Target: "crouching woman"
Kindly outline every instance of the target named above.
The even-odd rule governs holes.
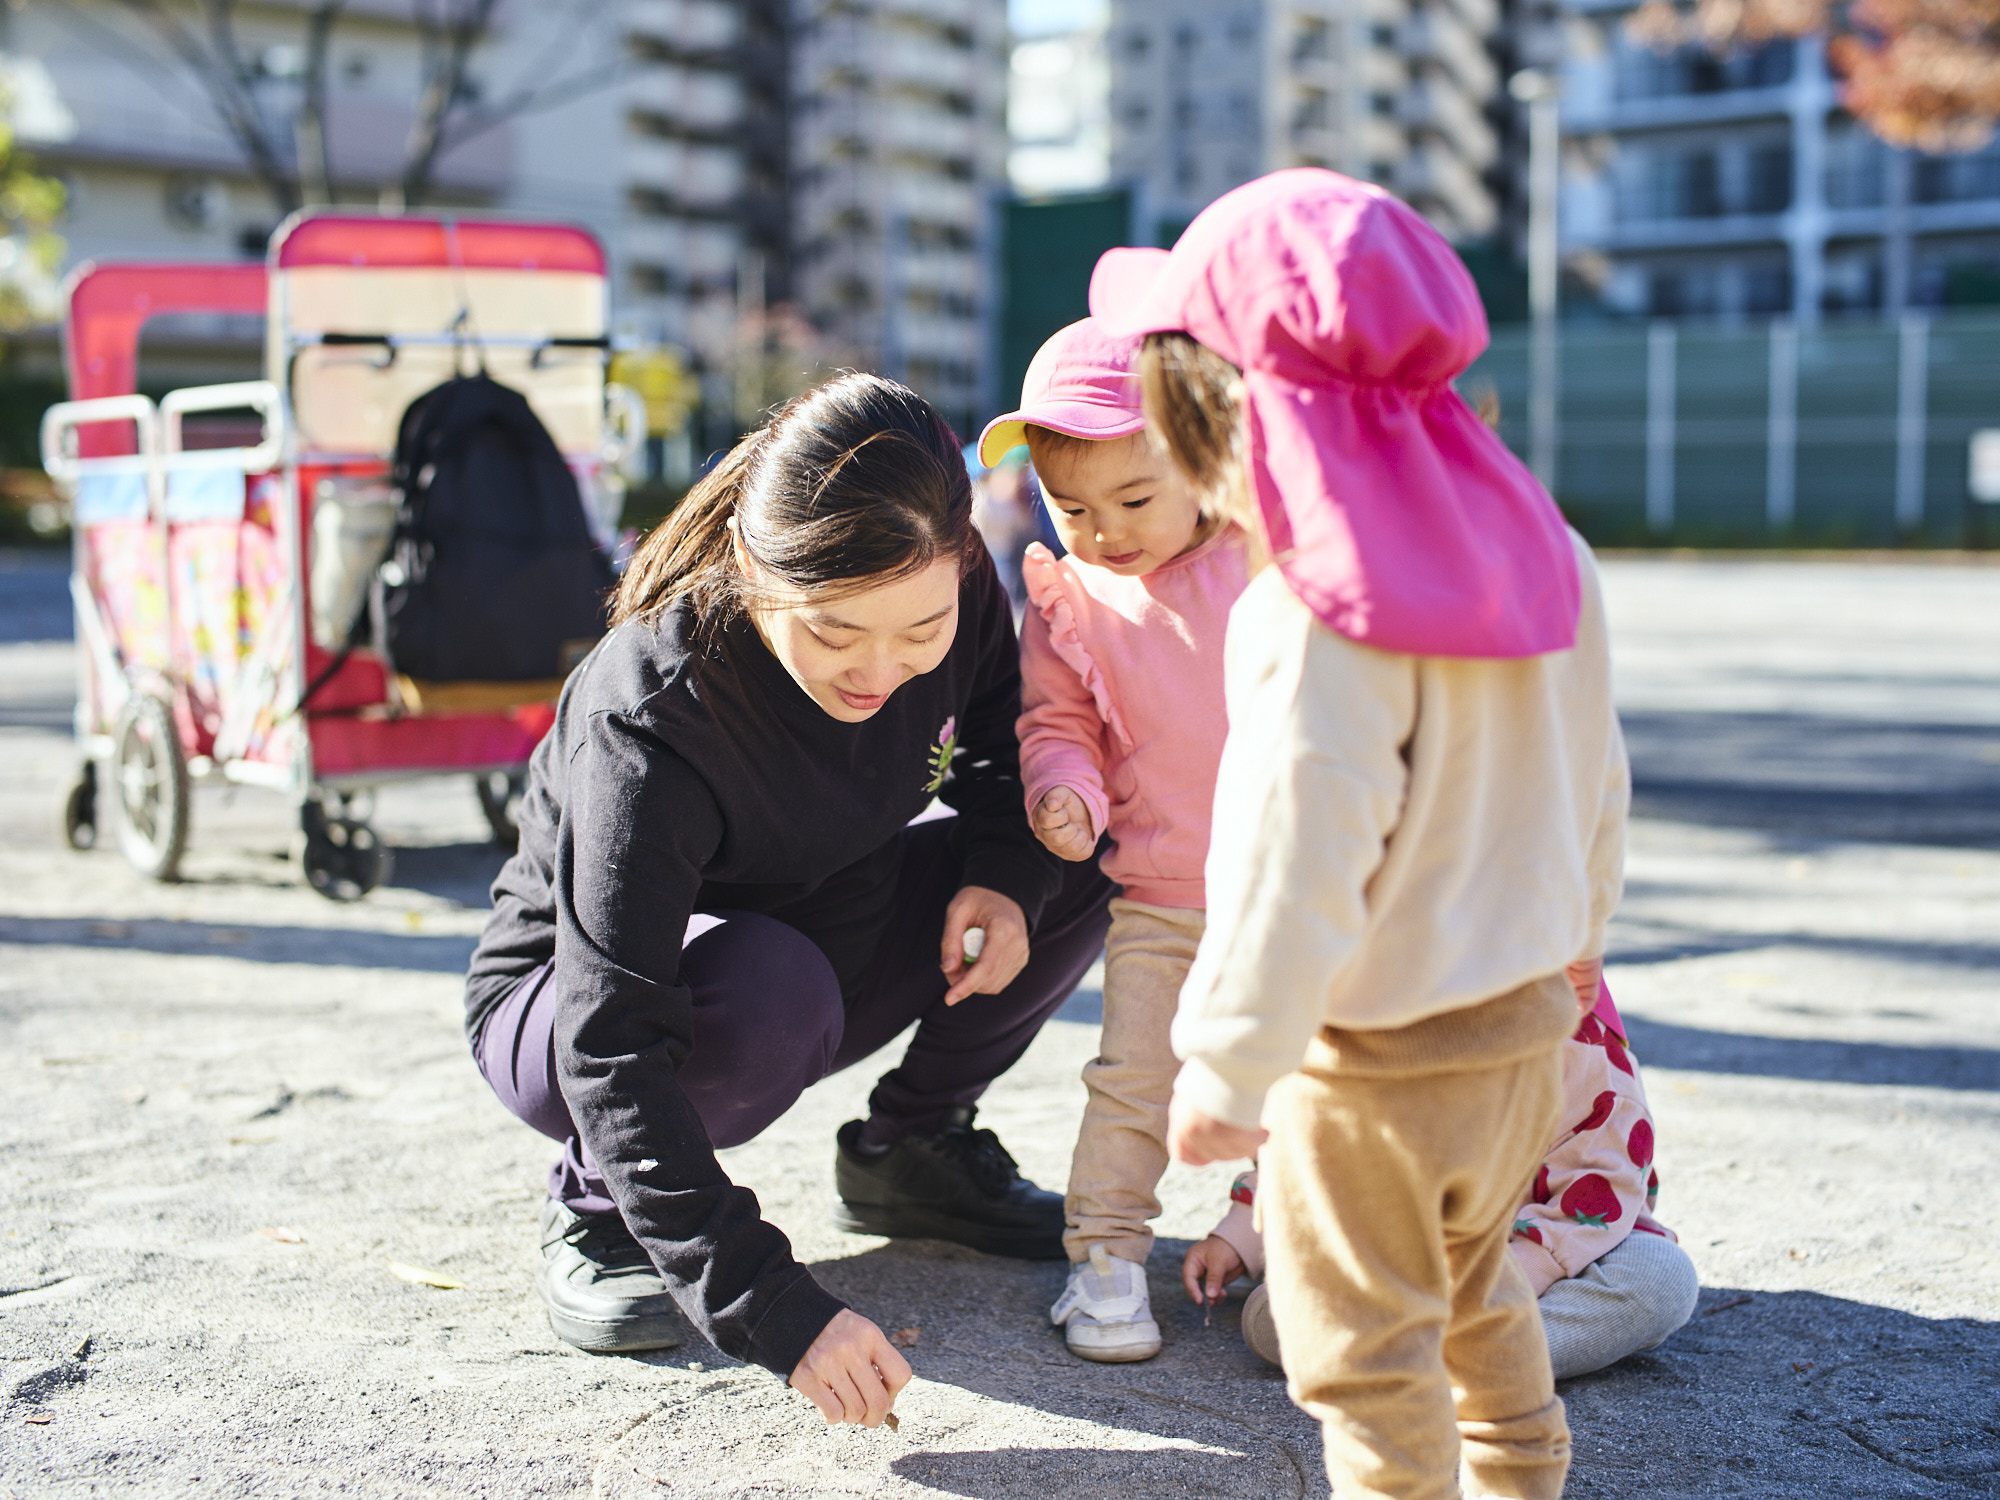
[[[726,1353],[771,1368],[835,1421],[880,1422],[909,1368],[878,1330],[817,1284],[748,1190],[730,1183],[714,1152],[756,1138],[814,1081],[869,1056],[915,1022],[913,1040],[836,1143],[837,1223],[855,1232],[947,1238],[994,1254],[1061,1258],[1063,1199],[1023,1180],[991,1131],[973,1128],[974,1101],[1021,1053],[1102,948],[1110,888],[1093,863],[1065,869],[1039,847],[1020,812],[1018,655],[1007,598],[970,521],[971,493],[952,430],[917,395],[885,379],[849,374],[797,400],[737,447],[645,542],[619,587],[612,631],[566,685],[555,725],[532,759],[517,853],[502,871],[468,983],[468,1030],[481,1071],[512,1113],[563,1145],[542,1215],[540,1292],[559,1336],[594,1352],[657,1348],[675,1342],[679,1312]],[[914,823],[936,796],[956,814]]]

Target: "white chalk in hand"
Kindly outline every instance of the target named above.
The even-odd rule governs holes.
[[[984,929],[979,927],[971,927],[966,930],[962,940],[962,949],[967,966],[976,963],[983,951],[986,935]]]

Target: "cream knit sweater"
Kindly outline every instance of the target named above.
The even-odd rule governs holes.
[[[1593,557],[1575,538],[1584,592],[1575,647],[1539,657],[1504,660],[1416,657],[1369,650],[1321,625],[1271,568],[1255,578],[1234,609],[1227,634],[1226,685],[1230,730],[1221,762],[1207,866],[1208,928],[1181,996],[1171,1039],[1184,1064],[1175,1091],[1214,1118],[1254,1127],[1270,1085],[1296,1068],[1320,1026],[1381,1031],[1481,1003],[1603,950],[1605,926],[1620,896],[1630,772],[1611,697],[1607,628]]]

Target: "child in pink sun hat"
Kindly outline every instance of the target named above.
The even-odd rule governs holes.
[[[1243,510],[1272,555],[1231,613],[1226,668],[1229,735],[1219,772],[1207,874],[1208,927],[1179,1003],[1170,1147],[1192,1163],[1258,1154],[1271,1307],[1294,1400],[1320,1420],[1335,1494],[1417,1500],[1476,1494],[1554,1500],[1564,1488],[1570,1441],[1530,1283],[1508,1246],[1518,1204],[1560,1122],[1560,1048],[1598,998],[1605,927],[1620,893],[1629,774],[1611,696],[1606,623],[1592,559],[1542,489],[1450,387],[1487,341],[1472,279],[1436,231],[1383,191],[1322,170],[1299,168],[1246,184],[1205,209],[1171,252],[1110,251],[1090,288],[1094,317],[1114,333],[1147,337],[1140,364],[1149,419],[1195,484]]]
[[[1022,561],[1030,600],[1022,638],[1023,712],[1018,724],[1028,814],[1041,842],[1065,860],[1089,860],[1108,834],[1103,871],[1121,885],[1106,946],[1102,1037],[1098,1055],[1083,1071],[1088,1094],[1066,1194],[1069,1281],[1050,1313],[1073,1353],[1100,1362],[1142,1361],[1162,1346],[1145,1276],[1166,1153],[1167,1108],[1177,1064],[1168,1039],[1177,998],[1203,929],[1204,881],[1216,771],[1225,735],[1221,648],[1230,608],[1248,580],[1243,532],[1210,510],[1147,432],[1134,365],[1140,341],[1110,338],[1088,319],[1052,336],[1029,367],[1020,409],[992,423],[981,438],[984,462],[1026,441],[1066,558],[1036,543]]]

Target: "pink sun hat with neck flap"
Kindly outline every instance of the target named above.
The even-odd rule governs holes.
[[[1032,360],[1024,379],[1020,410],[997,418],[984,429],[978,448],[980,461],[991,468],[1003,455],[1027,441],[1026,426],[1033,424],[1082,439],[1105,440],[1121,438],[1144,430],[1145,420],[1136,366],[1141,341],[1138,337],[1112,338],[1094,319],[1086,318],[1066,327],[1047,340]]]
[[[1192,222],[1172,251],[1115,248],[1100,258],[1089,289],[1093,317],[1107,332],[1137,339],[1154,332],[1182,331],[1243,370],[1248,474],[1276,564],[1295,593],[1330,629],[1375,649],[1427,656],[1513,658],[1567,649],[1574,645],[1582,589],[1571,535],[1549,494],[1450,385],[1487,346],[1489,329],[1473,281],[1455,251],[1422,217],[1380,189],[1319,168],[1270,173],[1217,199]]]

